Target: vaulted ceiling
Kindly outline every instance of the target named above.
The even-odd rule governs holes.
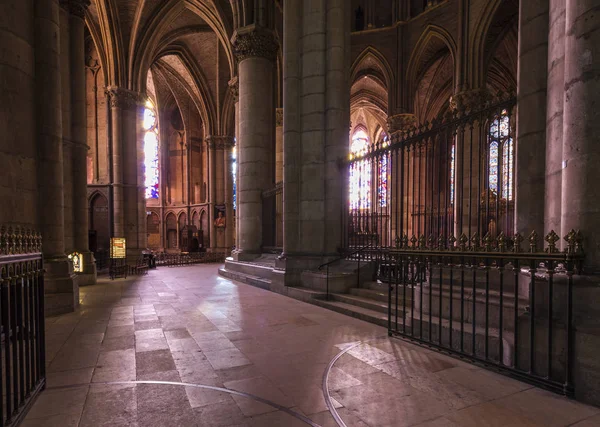
[[[153,80],[148,73],[158,74],[170,81],[170,87],[182,87],[197,105],[202,116],[214,129],[223,128],[223,115],[232,108],[227,82],[235,76],[235,62],[230,41],[236,28],[254,22],[254,7],[260,8],[260,17],[270,0],[93,0],[86,14],[86,23],[104,72],[106,86],[115,86],[142,93],[153,93],[154,89],[147,84]],[[282,13],[280,8],[271,7],[272,13]]]

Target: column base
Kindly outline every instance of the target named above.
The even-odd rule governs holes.
[[[58,257],[60,258],[44,259],[45,276],[44,274],[45,298],[45,316],[54,316],[75,311],[79,306],[79,278],[72,270],[69,260],[65,257]]]
[[[303,272],[311,270],[316,270],[320,265],[336,258],[334,255],[310,255],[282,254],[276,261],[273,278],[273,282],[280,286],[301,286],[303,285],[301,276]]]
[[[259,252],[251,252],[243,250],[234,250],[231,254],[232,258],[236,261],[252,261],[259,257],[260,257],[261,253]]]
[[[82,257],[82,261],[83,271],[80,273],[76,273],[79,281],[79,286],[84,286],[95,285],[97,281],[97,269],[95,260],[92,252],[88,251],[84,252],[81,252]]]

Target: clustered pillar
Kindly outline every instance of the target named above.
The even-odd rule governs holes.
[[[147,245],[144,174],[143,170],[144,164],[143,137],[144,133],[142,128],[144,101],[142,95],[134,91],[118,87],[107,87],[107,94],[110,100],[112,133],[111,138],[111,186],[110,201],[112,205],[112,236],[126,238],[127,258],[131,261],[135,261]]]
[[[340,221],[346,201],[344,168],[340,166],[348,154],[350,42],[350,2],[339,0],[318,1],[309,3],[298,0],[287,2],[284,11],[284,113],[283,131],[284,140],[284,250],[278,266],[286,271],[283,278],[274,278],[280,283],[290,285],[299,284],[301,271],[317,267],[321,263],[337,256],[342,245],[342,225]]]
[[[519,21],[518,73],[517,92],[518,101],[517,114],[517,146],[515,162],[516,185],[515,216],[516,231],[526,236],[534,230],[540,234],[544,232],[544,206],[546,165],[544,153],[546,144],[546,117],[548,38],[548,2],[520,1]]]
[[[276,110],[275,147],[275,182],[279,183],[283,182],[283,108],[277,108]],[[276,224],[276,239],[275,243],[276,247],[283,248],[283,207],[282,194],[277,194],[276,199],[276,216],[275,220]]]
[[[274,63],[278,45],[271,30],[255,25],[237,29],[232,42],[238,62],[239,94],[239,118],[238,167],[239,185],[237,193],[238,238],[233,256],[237,261],[251,260],[260,255],[262,247],[263,220],[262,195],[273,183],[272,164],[270,160],[274,139],[274,124],[275,114],[273,105]]]
[[[72,176],[73,250],[81,255],[81,270],[79,274],[79,285],[93,285],[96,281],[96,264],[92,253],[89,249],[88,233],[89,225],[89,219],[87,197],[87,153],[89,148],[86,143],[87,138],[85,70],[84,22],[85,10],[90,0],[71,0],[69,4],[69,51],[71,122],[71,148]]]
[[[598,19],[598,0],[566,0],[565,31],[564,88],[562,186],[562,234],[564,235],[571,229],[582,229],[586,256],[586,269],[588,273],[600,272],[600,192],[600,144],[597,139],[600,134],[600,112],[597,101],[600,90],[600,23]]]
[[[65,255],[63,147],[60,52],[59,6],[57,0],[40,0],[35,3],[34,17],[35,39],[35,86],[38,100],[36,113],[38,165],[38,193],[39,197],[38,222],[43,238],[43,251],[46,272],[45,283],[47,309],[51,313],[69,312],[78,306],[79,300],[78,284],[70,263]]]

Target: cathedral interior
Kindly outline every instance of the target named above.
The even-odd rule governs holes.
[[[600,0],[1,0],[0,9],[0,426],[432,426],[600,426],[600,164]]]

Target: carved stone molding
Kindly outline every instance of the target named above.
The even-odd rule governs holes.
[[[283,108],[276,108],[275,112],[276,114],[276,127],[280,127],[283,126]]]
[[[59,0],[60,7],[61,7],[68,12],[83,19],[85,17],[85,13],[87,9],[91,4],[91,0]]]
[[[210,135],[206,137],[207,147],[210,149],[226,149],[234,146],[234,136],[220,136]]]
[[[275,61],[279,45],[272,31],[259,27],[253,25],[236,30],[232,41],[233,51],[239,63],[247,58],[258,57],[264,58]]]
[[[141,105],[143,105],[145,101],[145,97],[140,94],[140,93],[117,87],[107,87],[105,92],[110,102],[111,108],[134,109]]]
[[[397,114],[389,117],[387,121],[388,129],[388,133],[391,134],[398,131],[403,131],[407,130],[416,126],[418,122],[416,116],[413,114],[407,113],[402,114]]]
[[[234,102],[234,103],[239,101],[239,81],[237,76],[233,78],[228,82],[229,89],[231,92]]]
[[[491,100],[491,96],[486,89],[476,89],[472,90],[467,90],[453,95],[450,99],[450,107],[452,111],[471,111],[476,110],[484,105]]]

